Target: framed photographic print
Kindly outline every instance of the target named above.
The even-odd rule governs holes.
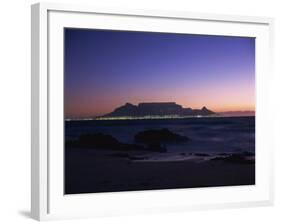
[[[273,19],[267,18],[159,11],[98,9],[89,7],[40,3],[32,6],[32,201],[32,217],[39,220],[153,212],[181,211],[189,209],[196,209],[262,205],[270,205],[273,200],[272,137],[269,131],[272,127],[270,108],[271,60]]]

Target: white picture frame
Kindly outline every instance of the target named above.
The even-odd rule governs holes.
[[[191,209],[198,209],[271,205],[273,201],[273,156],[272,135],[267,131],[273,129],[270,113],[271,104],[270,104],[272,77],[273,19],[269,18],[196,13],[142,10],[102,9],[94,7],[73,5],[38,3],[31,6],[32,24],[32,111],[31,188],[31,213],[33,218],[39,220],[45,220],[67,218],[74,218],[157,212],[184,211]],[[122,30],[161,31],[220,35],[247,36],[256,37],[256,184],[252,186],[220,187],[173,190],[87,194],[79,195],[63,195],[63,69],[63,27],[118,29]]]

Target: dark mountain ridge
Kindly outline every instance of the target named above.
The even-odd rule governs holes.
[[[180,105],[175,103],[176,102],[153,102],[149,103],[139,103],[138,105],[134,105],[130,103],[126,103],[126,104],[117,108],[112,112],[101,116],[101,118],[118,117],[134,117],[155,116],[177,116],[181,117],[188,116],[205,116],[214,115],[216,114],[212,111],[206,108],[205,106],[200,109],[185,108]]]

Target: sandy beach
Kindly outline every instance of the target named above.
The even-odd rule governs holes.
[[[169,189],[174,188],[208,187],[223,186],[248,185],[255,184],[255,163],[235,163],[218,160],[202,160],[198,159],[173,161],[152,161],[139,159],[135,159],[138,155],[128,155],[121,152],[116,152],[108,151],[102,152],[90,149],[68,148],[65,159],[65,194],[111,192],[137,190]]]

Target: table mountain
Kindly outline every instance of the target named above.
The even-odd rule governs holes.
[[[185,108],[182,106],[173,102],[154,102],[150,103],[139,103],[138,105],[134,105],[130,103],[126,103],[126,104],[117,108],[112,112],[104,115],[102,116],[103,118],[112,117],[133,117],[156,116],[184,116],[207,116],[216,114],[212,111],[206,108],[205,106],[200,109]]]

